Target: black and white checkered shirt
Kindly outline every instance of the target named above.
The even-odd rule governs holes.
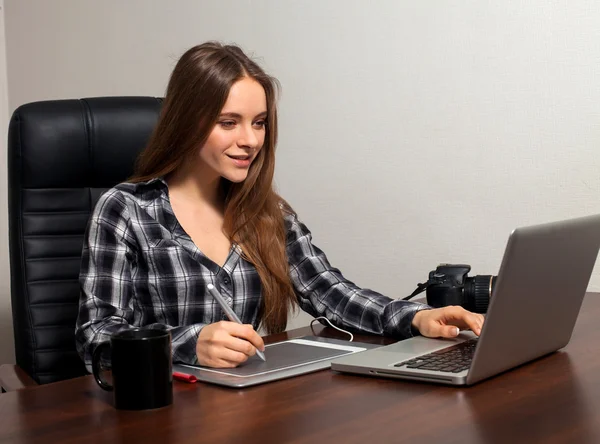
[[[243,322],[258,328],[258,314],[261,298],[261,284],[257,270],[240,256],[241,248],[234,244],[222,268],[202,254],[177,221],[170,204],[166,182],[158,178],[147,182],[135,184],[123,183],[105,193],[99,200],[90,219],[84,243],[80,280],[82,290],[76,330],[77,347],[89,370],[94,347],[114,333],[130,326],[171,329],[174,362],[198,363],[194,349],[202,326],[226,319],[219,305],[205,289],[209,282],[217,287]],[[288,214],[285,218],[287,237],[286,248],[291,279],[301,308],[315,317],[324,316],[337,326],[374,334],[404,338],[412,336],[411,321],[417,310],[426,307],[420,304],[391,299],[373,291],[360,288],[343,277],[339,270],[330,265],[324,253],[311,243],[311,232],[296,217]]]

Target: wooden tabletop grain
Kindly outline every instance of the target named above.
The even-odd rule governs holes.
[[[600,294],[587,293],[571,343],[563,350],[468,388],[459,388],[340,374],[329,370],[239,390],[204,384],[174,383],[174,402],[171,406],[151,411],[131,412],[114,410],[110,393],[102,391],[90,376],[0,395],[0,443],[222,443],[297,443],[320,442],[347,443],[600,443]],[[312,333],[306,328],[268,337],[268,343]],[[357,336],[356,341],[386,343],[390,341],[379,337]],[[314,329],[320,335],[337,337],[335,330],[318,326]]]

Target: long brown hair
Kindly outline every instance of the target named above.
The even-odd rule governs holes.
[[[289,310],[297,307],[297,300],[290,280],[288,262],[285,249],[286,237],[282,210],[291,214],[293,209],[273,190],[273,181],[277,135],[277,102],[278,83],[276,79],[268,75],[237,46],[208,42],[187,50],[178,61],[170,78],[160,116],[147,146],[138,158],[132,182],[146,181],[155,177],[166,176],[178,168],[204,145],[215,125],[233,84],[246,76],[254,79],[264,88],[267,102],[266,134],[264,144],[250,167],[247,178],[242,183],[232,183],[223,179],[225,194],[224,231],[231,241],[241,246],[244,258],[254,265],[260,277],[263,297],[260,315],[261,323],[270,334],[285,330]]]

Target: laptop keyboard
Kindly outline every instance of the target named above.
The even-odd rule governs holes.
[[[458,373],[469,368],[473,357],[478,338],[473,338],[456,345],[446,348],[437,351],[429,354],[420,356],[394,365],[394,367],[404,367],[412,369],[421,369],[425,370],[446,372],[453,373]]]

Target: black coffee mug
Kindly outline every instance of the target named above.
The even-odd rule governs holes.
[[[97,383],[103,390],[114,391],[115,408],[126,410],[139,410],[152,409],[170,405],[173,399],[172,388],[171,335],[169,331],[149,329],[135,328],[116,333],[111,337],[110,342],[103,342],[94,350],[92,362],[92,370]],[[109,350],[112,373],[112,385],[102,379],[100,372],[103,368],[102,355]]]

